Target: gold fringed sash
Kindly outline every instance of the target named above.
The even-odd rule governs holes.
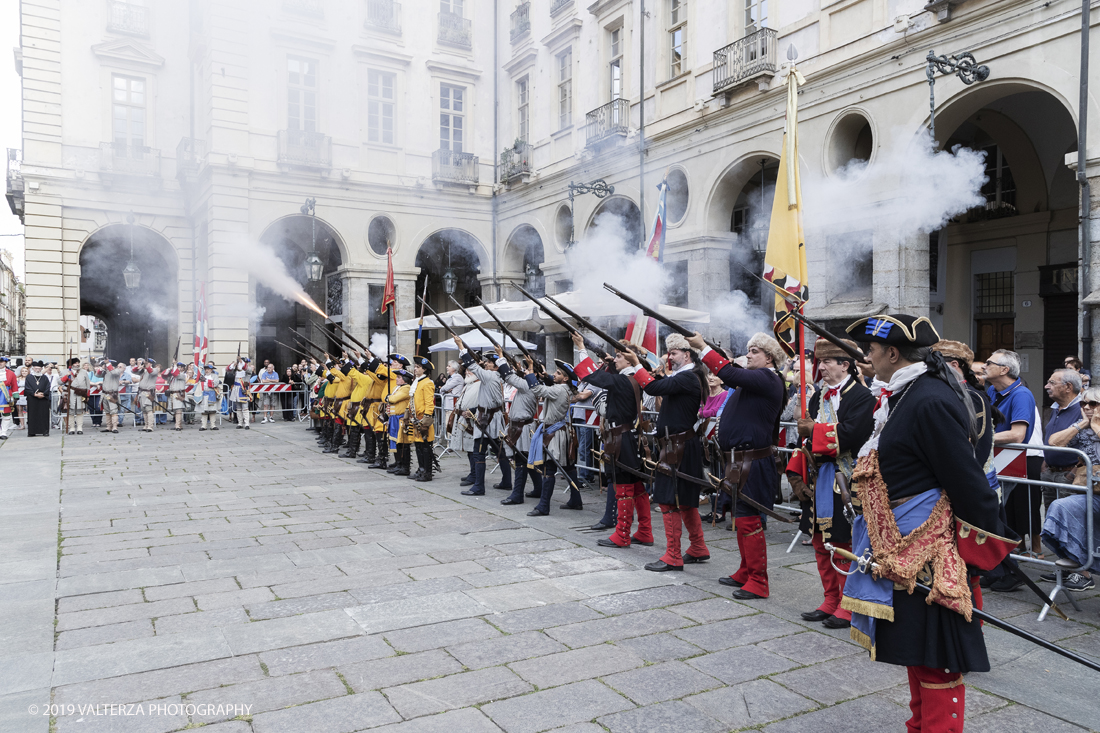
[[[874,578],[886,578],[902,586],[912,595],[919,574],[927,567],[932,568],[931,592],[925,601],[930,604],[934,602],[961,614],[969,622],[972,618],[972,599],[965,566],[956,546],[955,520],[949,499],[943,492],[927,520],[909,534],[902,537],[891,507],[887,487],[881,473],[877,451],[873,450],[858,460],[854,475],[857,482],[869,538],[877,567],[874,572]]]

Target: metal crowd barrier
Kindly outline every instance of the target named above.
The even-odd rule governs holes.
[[[1093,507],[1094,497],[1092,489],[1093,481],[1093,465],[1088,455],[1078,449],[1046,445],[1007,444],[996,447],[1003,449],[1024,451],[1033,450],[1055,450],[1076,455],[1086,468],[1086,485],[1084,486],[1017,477],[999,473],[998,477],[1002,483],[1002,505],[1008,499],[1003,484],[1022,484],[1055,489],[1055,501],[1064,498],[1061,494],[1084,493],[1085,501],[1086,546],[1089,552],[1088,561],[1081,567],[1086,570],[1100,555],[1096,549]],[[1018,562],[1026,562],[1053,569],[1055,576],[1055,585],[1048,598],[1054,602],[1060,593],[1064,594],[1076,611],[1081,611],[1080,607],[1076,600],[1063,583],[1063,569],[1053,561],[1014,553],[1010,556]],[[1029,532],[1032,537],[1041,536],[1042,528],[1035,529],[1031,524],[1031,513],[1029,508]],[[1051,607],[1045,604],[1037,619],[1042,622]]]

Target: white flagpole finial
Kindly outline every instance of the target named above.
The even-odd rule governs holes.
[[[788,46],[786,55],[788,59],[792,62],[796,60],[798,56],[797,50],[793,43]]]

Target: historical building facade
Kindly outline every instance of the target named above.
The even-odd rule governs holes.
[[[25,296],[23,284],[14,273],[12,255],[8,250],[0,249],[0,355],[22,354],[24,347],[24,312]]]
[[[316,330],[308,311],[269,290],[255,262],[278,256],[296,277],[314,248],[325,265],[322,279],[308,286],[313,297],[361,338],[385,324],[377,313],[389,242],[396,272],[399,318],[411,318],[424,280],[432,307],[447,307],[443,274],[454,273],[456,297],[515,297],[508,283],[524,281],[553,293],[571,287],[570,249],[606,212],[618,215],[639,246],[653,216],[659,180],[669,182],[667,263],[677,286],[667,299],[700,310],[733,287],[758,295],[738,265],[759,266],[766,237],[769,186],[775,179],[784,123],[785,71],[793,56],[806,81],[799,94],[802,171],[825,185],[853,160],[880,167],[930,126],[926,55],[973,52],[990,77],[966,86],[953,75],[938,75],[935,88],[935,141],[943,149],[960,145],[986,152],[985,202],[931,233],[859,216],[832,223],[809,241],[811,313],[831,323],[887,309],[930,315],[945,336],[971,343],[981,355],[1001,346],[1021,351],[1030,385],[1038,391],[1050,366],[1078,349],[1078,318],[1093,303],[1092,284],[1080,284],[1079,186],[1077,176],[1080,5],[1016,0],[735,0],[622,0],[523,2],[452,0],[195,0],[183,2],[24,0],[21,7],[24,140],[20,198],[27,232],[28,349],[60,354],[86,314],[108,323],[108,349],[169,351],[190,339],[197,294],[206,289],[214,358],[230,357],[240,344],[284,358],[273,342],[285,328]],[[861,206],[919,206],[937,185],[909,186],[902,170],[899,185],[868,193]],[[1100,109],[1089,114],[1086,178],[1096,182]],[[568,185],[597,179],[615,186],[613,196],[577,195],[570,207]],[[125,289],[119,260],[140,268],[141,286]],[[711,336],[729,338],[729,324],[711,323]]]

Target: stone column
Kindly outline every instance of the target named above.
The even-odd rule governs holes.
[[[1094,373],[1100,364],[1100,307],[1100,270],[1100,158],[1092,157],[1087,160],[1086,173],[1090,186],[1090,210],[1086,235],[1090,243],[1090,273],[1089,282],[1079,284],[1083,307],[1088,308],[1091,314],[1091,368]],[[1076,164],[1070,165],[1071,170],[1076,171]]]
[[[927,316],[929,311],[928,234],[917,233],[903,236],[887,230],[877,230],[874,235],[873,264],[873,302],[888,304],[888,312],[899,312],[917,316]]]
[[[682,243],[690,248],[688,263],[688,308],[710,313],[716,304],[730,298],[730,241],[716,237],[701,237]],[[706,338],[721,342],[724,347],[729,344],[731,324],[722,320],[730,315],[719,312],[708,324],[683,324],[700,331]],[[658,350],[663,352],[663,344],[658,344]],[[677,243],[677,250],[682,245]]]

